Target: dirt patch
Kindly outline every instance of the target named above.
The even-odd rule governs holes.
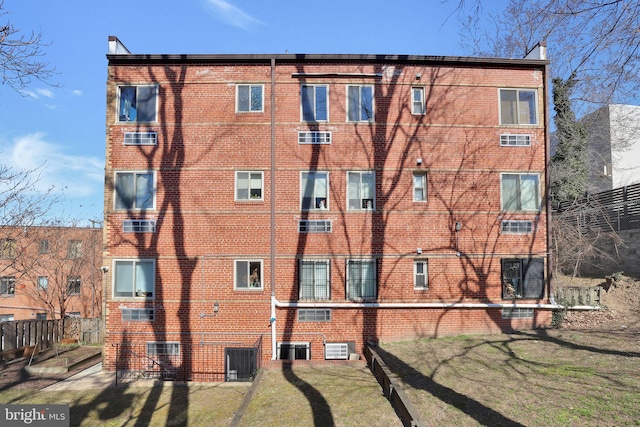
[[[572,278],[564,276],[556,277],[555,286],[581,286],[585,287],[598,286],[604,287],[601,294],[603,309],[594,311],[568,311],[566,319],[562,322],[561,329],[577,330],[620,331],[640,332],[640,280],[616,274],[616,280],[609,280],[610,284],[607,287],[607,281],[605,277],[595,278]]]
[[[0,391],[8,389],[23,390],[35,390],[43,388],[74,375],[82,370],[100,362],[100,358],[88,360],[97,354],[101,353],[101,347],[67,346],[60,346],[57,353],[54,348],[49,349],[37,354],[31,362],[32,366],[54,367],[61,366],[71,366],[68,372],[60,373],[46,373],[35,375],[29,373],[24,369],[30,364],[30,358],[24,357],[12,361],[0,366]],[[84,363],[78,363],[86,360]]]

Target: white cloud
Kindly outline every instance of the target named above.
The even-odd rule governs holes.
[[[25,91],[22,93],[28,97],[30,97],[36,99],[41,99],[39,98],[43,97],[51,99],[54,98],[54,94],[51,90],[43,88],[39,88],[41,89],[35,89],[35,91]]]
[[[239,8],[224,0],[206,0],[207,9],[209,10],[212,15],[221,21],[230,25],[243,29],[250,29],[250,27],[257,25],[265,25],[263,22],[249,15]]]
[[[84,93],[80,90],[76,89],[71,92],[73,96],[82,96],[83,94]]]
[[[104,162],[98,158],[79,155],[70,155],[65,153],[66,147],[47,141],[45,134],[38,132],[15,138],[10,143],[4,142],[0,146],[3,156],[3,162],[17,171],[39,169],[40,178],[36,186],[40,191],[45,191],[53,186],[55,193],[64,193],[65,197],[84,197],[96,194],[102,194]]]
[[[40,95],[49,98],[53,98],[54,96],[53,92],[51,90],[47,89],[36,89],[36,92]]]

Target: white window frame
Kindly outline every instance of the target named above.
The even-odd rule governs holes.
[[[329,181],[329,172],[325,171],[300,171],[300,209],[304,211],[315,211],[313,210],[325,211],[329,211],[329,190],[330,186]],[[313,183],[313,193],[311,203],[309,208],[305,208],[303,202],[305,191],[305,189],[303,184],[304,176],[307,175],[307,182],[312,179]],[[320,182],[316,177],[324,176],[324,180],[326,184],[324,191],[324,196],[322,193],[322,189],[318,187]]]
[[[46,290],[48,287],[48,277],[46,276],[38,276],[37,281],[38,290]]]
[[[301,122],[313,123],[314,122],[329,122],[329,84],[301,84],[300,89],[300,118]],[[305,88],[313,88],[313,98],[311,101],[313,105],[312,106],[313,111],[311,111],[314,119],[305,119],[305,113],[304,108],[303,95]],[[326,118],[318,119],[318,89],[323,88],[325,91],[325,112]]]
[[[414,274],[414,289],[419,290],[427,290],[429,287],[428,261],[427,259],[426,259],[416,259],[413,264]],[[418,282],[419,275],[424,278],[424,285],[420,286]],[[422,267],[422,273],[418,273],[418,267],[420,264]]]
[[[537,126],[539,122],[538,97],[537,89],[533,88],[500,88],[498,93],[499,107],[499,115],[500,125],[509,126]],[[534,97],[533,101],[533,105],[535,109],[534,114],[534,123],[525,123],[521,122],[521,116],[523,113],[521,110],[522,101],[520,101],[520,95],[528,92],[533,93]],[[503,101],[502,95],[507,92],[515,92],[516,97],[515,102],[515,123],[511,123],[503,121],[503,107],[510,101],[508,100]]]
[[[298,274],[299,296],[299,300],[327,300],[331,299],[331,262],[327,259],[310,259],[300,259],[298,262]],[[307,295],[303,296],[303,264],[313,264],[313,283],[311,286],[313,295],[309,296]],[[326,265],[326,282],[323,290],[319,290],[321,287],[317,285],[316,265]],[[324,296],[320,295],[324,293]]]
[[[234,290],[251,291],[253,290],[260,291],[264,289],[264,264],[262,259],[234,259],[233,263],[234,279]],[[247,283],[242,286],[239,286],[238,279],[238,263],[247,263]],[[251,285],[251,268],[253,263],[259,263],[260,267],[259,268],[258,286]]]
[[[115,211],[148,211],[156,209],[157,183],[156,184],[157,175],[155,171],[146,170],[144,171],[118,171],[114,172],[114,197],[113,206]],[[152,175],[152,199],[150,207],[140,207],[136,206],[137,198],[137,194],[133,194],[133,202],[134,206],[130,207],[120,207],[118,202],[119,198],[118,191],[118,176],[128,174],[132,174],[134,179],[134,192],[137,192],[137,188],[135,184],[136,177],[140,175]]]
[[[375,171],[347,171],[347,210],[352,211],[371,211],[376,209],[376,176]],[[359,179],[357,193],[358,191],[358,207],[356,207],[350,203],[350,193],[349,188],[351,184],[350,179],[351,174],[359,174]],[[362,197],[363,189],[363,182],[362,178],[364,174],[368,175],[372,175],[373,179],[372,198],[366,198]],[[370,207],[368,201],[372,202]],[[356,201],[356,198],[352,199]]]
[[[156,286],[156,260],[153,258],[137,258],[135,259],[114,259],[112,266],[113,275],[112,298],[115,299],[138,299],[151,300],[156,297],[155,284]],[[139,295],[136,289],[137,264],[151,264],[151,268],[153,272],[151,279],[152,279],[150,295]],[[130,263],[132,264],[132,273],[131,282],[132,284],[131,295],[116,295],[118,275],[118,270],[119,264]]]
[[[311,349],[310,342],[277,342],[277,352],[276,359],[282,360],[281,355],[281,346],[285,345],[290,347],[290,357],[292,352],[295,357],[295,351],[296,347],[302,348],[306,348],[306,358],[304,359],[291,358],[291,357],[283,360],[310,360],[311,358]]]
[[[377,278],[378,280],[377,267],[377,260],[374,258],[364,259],[360,259],[355,258],[351,259],[346,259],[346,279],[345,283],[346,287],[345,291],[346,299],[349,300],[376,300],[377,298],[378,285]],[[373,291],[374,295],[364,295],[364,283],[360,282],[358,285],[360,288],[359,296],[351,295],[350,290],[351,286],[350,269],[350,264],[357,263],[361,264],[366,263],[373,264]]]
[[[330,145],[332,142],[332,131],[298,131],[298,144],[303,145]]]
[[[238,83],[236,86],[236,113],[259,113],[264,112],[264,84]],[[248,110],[240,109],[240,87],[249,87],[249,101]],[[260,87],[260,109],[252,109],[252,95],[254,88]]]
[[[427,176],[427,171],[414,171],[412,174],[412,196],[414,202],[427,202],[428,193]],[[422,199],[418,199],[416,196],[418,190],[422,191]],[[419,186],[417,180],[418,177],[422,178],[422,186]]]
[[[533,212],[539,212],[541,207],[541,199],[540,178],[540,174],[536,173],[505,172],[500,174],[500,186],[501,206],[501,210],[512,212],[516,211]],[[535,208],[523,208],[522,191],[522,177],[536,177],[535,190],[536,204]],[[505,183],[504,179],[508,176],[517,176],[518,178],[516,191],[517,201],[517,207],[514,209],[508,209],[505,205],[508,201],[505,197]]]
[[[158,85],[142,84],[125,84],[121,85],[118,85],[117,90],[116,115],[116,122],[121,123],[156,123],[158,116]],[[137,108],[136,111],[136,120],[122,120],[120,119],[127,116],[121,114],[121,95],[122,89],[128,87],[132,87],[136,88],[136,104],[138,99],[138,88],[154,88],[153,99],[154,97],[154,116],[152,120],[137,120]]]
[[[346,113],[346,122],[356,123],[360,122],[371,123],[375,121],[375,89],[374,85],[358,84],[346,85],[346,100],[347,104]],[[357,119],[354,120],[350,115],[351,109],[350,110],[351,105],[350,88],[358,88],[358,90]],[[363,108],[363,89],[371,89],[371,99],[370,114],[365,119],[363,116]]]
[[[411,109],[412,115],[425,115],[426,113],[425,88],[422,86],[415,86],[411,88]],[[420,94],[420,99],[416,99],[416,94]]]
[[[241,171],[236,171],[235,174],[234,195],[235,201],[239,202],[256,201],[264,201],[264,171],[247,171],[243,170]],[[254,198],[251,196],[252,192],[256,188],[252,186],[253,180],[252,174],[260,174],[260,187],[258,188],[260,191],[260,198]],[[239,189],[239,174],[248,174],[248,188]],[[239,198],[239,190],[247,190],[247,198]]]

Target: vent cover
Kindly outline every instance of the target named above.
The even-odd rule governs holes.
[[[298,144],[331,144],[332,137],[331,136],[331,132],[321,131],[307,131],[303,132],[298,132]]]
[[[500,146],[531,146],[531,136],[526,134],[501,134],[500,137]]]
[[[125,132],[124,137],[124,145],[157,145],[157,132]]]
[[[348,359],[348,343],[325,343],[325,359],[330,360],[344,360]]]
[[[304,233],[332,233],[332,220],[299,220],[299,232]]]
[[[143,232],[154,233],[156,230],[156,220],[123,220],[123,232]]]

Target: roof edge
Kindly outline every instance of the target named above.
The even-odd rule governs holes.
[[[281,63],[318,62],[351,62],[378,63],[382,62],[465,65],[476,66],[480,65],[501,66],[542,66],[550,63],[545,59],[520,59],[448,56],[369,54],[114,54],[110,53],[106,56],[110,64],[119,65],[147,63],[151,64],[166,63],[256,63],[269,63],[273,60]]]

